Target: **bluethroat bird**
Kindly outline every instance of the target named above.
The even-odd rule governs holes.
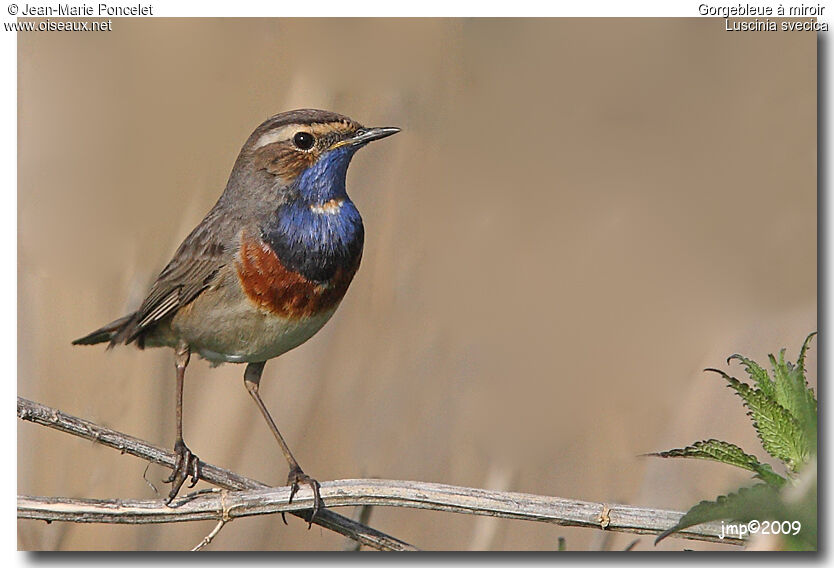
[[[200,478],[200,461],[185,444],[182,433],[182,405],[184,374],[192,351],[213,363],[246,363],[244,383],[274,435],[288,463],[291,502],[301,483],[313,489],[314,503],[310,521],[321,506],[318,482],[304,473],[283,438],[258,392],[265,362],[299,346],[315,334],[334,314],[359,266],[363,250],[364,226],[358,210],[346,193],[346,173],[353,155],[368,143],[400,132],[396,127],[367,128],[345,116],[328,111],[305,109],[276,114],[257,127],[242,147],[224,191],[213,208],[183,242],[151,288],[139,309],[73,342],[78,345],[135,343],[139,348],[164,346],[175,348],[176,390],[176,464],[167,482],[172,484],[165,504],[171,503],[189,476],[192,488]]]

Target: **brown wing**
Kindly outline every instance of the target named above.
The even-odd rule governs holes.
[[[179,248],[172,259],[158,277],[140,308],[126,325],[112,339],[112,344],[132,342],[161,320],[173,314],[179,309],[193,300],[210,285],[220,269],[227,263],[224,247],[204,221],[189,235]]]

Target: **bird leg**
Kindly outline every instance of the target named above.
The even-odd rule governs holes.
[[[313,490],[314,502],[312,511],[308,519],[308,530],[312,525],[312,521],[322,504],[319,489],[319,482],[305,474],[300,467],[283,438],[259,394],[259,385],[265,362],[248,363],[244,375],[244,384],[263,415],[276,439],[289,465],[290,470],[287,483],[291,488],[289,503],[292,503],[294,496],[298,492],[300,484],[308,485]],[[283,512],[282,517],[286,525],[286,519]]]
[[[186,343],[180,343],[176,350],[176,358],[175,362],[177,379],[176,418],[177,435],[174,447],[176,459],[172,474],[164,482],[173,484],[164,504],[168,505],[173,500],[186,480],[190,475],[191,481],[189,487],[193,487],[200,478],[200,465],[199,458],[191,452],[184,442],[182,434],[182,406],[185,369],[190,359],[190,349]]]

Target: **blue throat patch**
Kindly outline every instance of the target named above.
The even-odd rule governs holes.
[[[262,229],[262,238],[273,250],[286,268],[297,272],[311,281],[328,282],[339,269],[347,270],[354,268],[361,255],[364,241],[364,229],[361,217],[357,209],[346,193],[346,177],[348,165],[357,147],[342,147],[322,155],[316,163],[302,172],[288,189],[292,197],[278,208],[269,226]],[[331,211],[323,211],[325,204],[342,202]]]

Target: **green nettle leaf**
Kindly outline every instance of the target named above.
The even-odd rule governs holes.
[[[782,507],[777,490],[766,484],[759,484],[749,488],[742,488],[738,492],[719,497],[714,501],[702,501],[690,509],[675,526],[661,533],[655,540],[655,544],[673,533],[698,524],[720,520],[729,520],[739,522],[745,522],[755,519],[761,521],[769,519],[779,520],[782,516]]]
[[[752,417],[754,426],[765,450],[772,456],[784,462],[792,471],[796,472],[802,464],[806,462],[813,453],[809,447],[808,440],[798,422],[784,407],[765,396],[761,390],[755,389],[722,371],[717,369],[705,369],[719,374],[725,378],[731,387],[743,400],[745,405],[751,411],[747,414]]]
[[[800,519],[805,532],[784,536],[787,547],[802,550],[817,550],[816,514],[816,469],[818,409],[816,395],[808,384],[805,371],[805,356],[815,332],[806,336],[795,364],[785,360],[785,349],[780,350],[778,358],[768,355],[772,370],[772,376],[756,362],[739,354],[730,355],[727,362],[737,359],[753,381],[753,387],[718,369],[705,369],[721,375],[744,403],[764,449],[772,456],[782,461],[794,475],[807,464],[800,476],[792,475],[793,484],[787,488],[787,479],[734,444],[714,439],[697,442],[691,446],[648,455],[712,460],[752,471],[763,483],[720,497],[714,501],[703,501],[691,508],[676,525],[658,536],[656,543],[670,534],[701,523],[720,520],[729,520],[739,522],[771,520]],[[799,487],[806,487],[799,502],[795,493]]]
[[[773,355],[769,355],[775,379],[775,399],[782,406],[794,417],[802,430],[806,442],[808,446],[807,450],[810,455],[816,452],[817,404],[813,392],[809,387],[806,380],[804,370],[804,358],[810,336],[803,344],[796,366],[784,360],[785,349],[780,350],[778,362]]]
[[[805,369],[804,365],[806,353],[809,346],[812,338],[817,335],[817,332],[811,332],[806,338],[803,343],[797,360],[796,366],[804,375]]]
[[[775,398],[775,385],[768,374],[758,363],[739,354],[733,354],[727,360],[728,363],[734,359],[738,360],[744,367],[746,371],[755,382],[758,387],[764,394],[770,398]]]
[[[770,465],[761,463],[755,456],[745,453],[739,446],[720,440],[710,439],[703,441],[699,441],[688,447],[650,454],[656,456],[665,458],[676,457],[711,460],[734,466],[754,472],[756,477],[764,481],[769,485],[777,489],[785,485],[787,480],[773,471]]]
[[[815,451],[816,447],[817,431],[817,400],[813,391],[808,384],[805,372],[805,358],[807,350],[811,340],[816,334],[816,331],[807,337],[803,343],[796,363],[791,369],[790,375],[798,401],[796,406],[800,409],[800,413],[796,417],[805,430],[807,436],[811,442]]]
[[[817,434],[817,400],[815,394],[808,384],[805,372],[805,356],[811,340],[818,332],[812,332],[805,340],[800,350],[795,369],[801,376],[807,395],[810,400],[809,404],[813,409],[813,424],[809,424],[808,426],[813,428],[813,438],[816,442]]]
[[[779,351],[779,357],[778,361],[771,353],[768,357],[771,363],[775,380],[775,401],[789,411],[791,415],[798,419],[803,412],[801,399],[804,398],[804,392],[798,394],[790,363],[786,363],[784,359],[785,349]],[[805,387],[803,383],[799,388],[805,392]]]

